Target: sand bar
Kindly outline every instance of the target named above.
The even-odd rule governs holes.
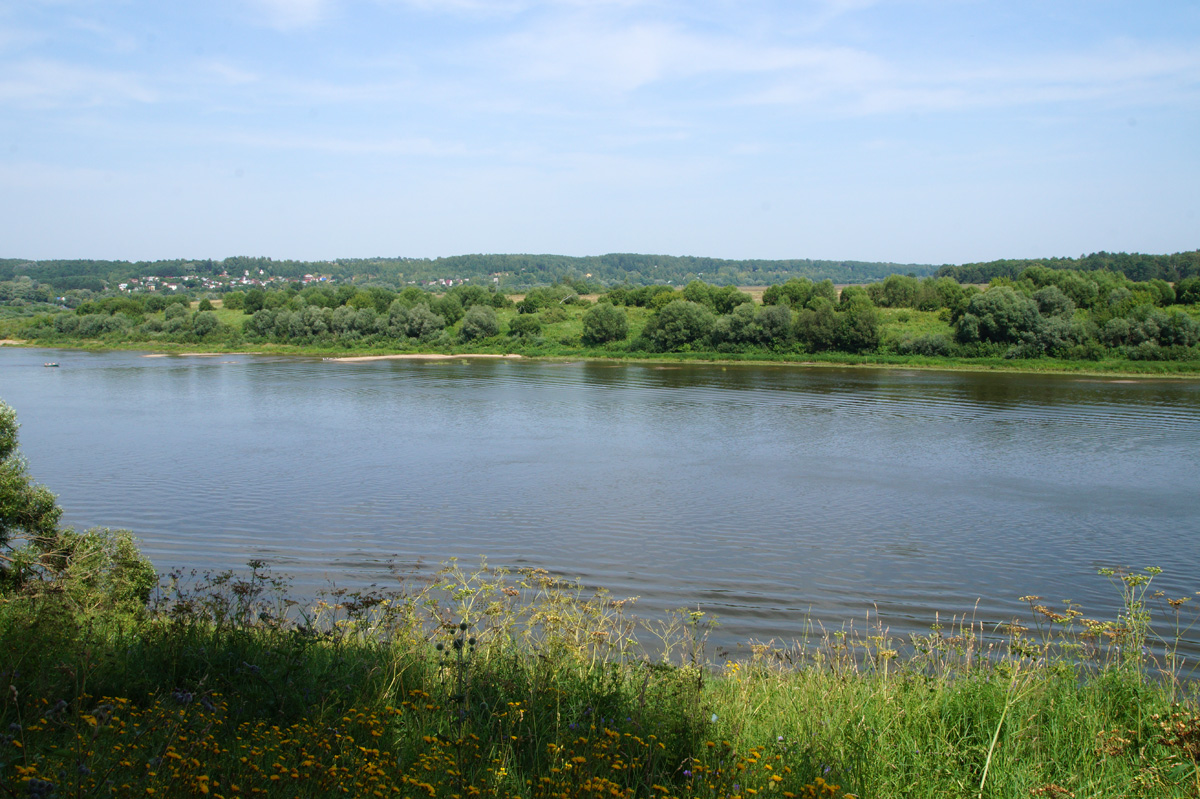
[[[509,359],[519,359],[524,356],[513,354],[458,354],[452,355],[433,353],[414,353],[410,354],[399,354],[360,356],[334,357],[322,359],[324,360],[340,362],[363,362],[381,360],[448,360],[470,358]]]

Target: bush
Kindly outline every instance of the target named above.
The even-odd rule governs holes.
[[[649,320],[643,334],[655,350],[662,352],[678,350],[698,342],[707,337],[714,327],[716,319],[713,313],[704,306],[685,300],[672,300]]]
[[[933,357],[940,356],[948,356],[951,351],[951,345],[946,336],[939,334],[928,334],[903,341],[898,346],[899,353],[907,355],[917,355]]]
[[[837,334],[838,318],[833,305],[827,298],[819,296],[810,300],[807,306],[797,315],[796,326],[796,336],[809,351],[818,352],[834,348]]]
[[[587,345],[595,345],[627,339],[629,328],[626,312],[608,303],[593,306],[583,316],[582,323],[583,327],[582,342]]]
[[[541,334],[542,330],[542,325],[540,319],[535,315],[517,315],[510,323],[508,333],[509,337],[535,337]]]
[[[967,306],[966,312],[958,321],[957,333],[959,342],[968,343],[979,341],[998,343],[1016,343],[1022,341],[1022,334],[1037,332],[1042,322],[1037,303],[1032,299],[1019,293],[1009,286],[999,286],[972,297]]]
[[[74,610],[87,613],[101,613],[140,614],[144,612],[151,593],[157,584],[157,575],[150,560],[141,553],[131,531],[94,528],[80,534],[69,528],[58,533],[53,546],[43,551],[26,548],[15,553],[11,589],[27,592],[50,592],[66,599]]]
[[[495,310],[489,305],[474,305],[465,313],[460,330],[460,339],[465,342],[491,337],[497,335],[500,329]]]

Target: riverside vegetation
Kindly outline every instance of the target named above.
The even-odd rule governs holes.
[[[997,625],[964,618],[901,643],[879,628],[813,631],[795,644],[751,643],[741,658],[714,663],[704,644],[710,621],[700,610],[640,621],[630,612],[633,601],[590,590],[537,569],[464,568],[454,561],[433,574],[397,574],[394,585],[354,591],[332,587],[305,605],[288,598],[288,582],[257,561],[242,573],[156,575],[127,532],[61,530],[52,496],[30,481],[16,450],[16,421],[10,409],[0,404],[0,580],[0,794],[17,797],[115,796],[708,797],[1174,797],[1200,794],[1200,720],[1191,668],[1178,648],[1195,623],[1194,601],[1153,590],[1158,569],[1104,571],[1124,600],[1116,619],[1092,619],[1078,606],[1029,597],[1029,617]]]
[[[3,334],[51,346],[109,346],[293,352],[316,354],[459,353],[511,353],[538,356],[804,361],[1185,374],[1200,373],[1200,277],[1136,282],[1117,272],[1055,269],[1035,265],[1023,268],[1016,278],[997,277],[983,289],[944,277],[890,276],[877,283],[836,289],[832,282],[796,278],[766,288],[758,300],[737,288],[694,281],[678,290],[666,285],[618,287],[586,296],[596,285],[566,282],[530,290],[517,301],[493,288],[463,284],[438,295],[413,286],[398,292],[382,286],[326,285],[228,292],[216,300],[146,294],[101,297],[83,302],[72,310],[4,321]]]

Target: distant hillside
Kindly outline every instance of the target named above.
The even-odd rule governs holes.
[[[306,274],[327,275],[339,281],[370,282],[399,286],[447,280],[484,280],[498,283],[503,289],[516,290],[551,284],[562,279],[585,280],[603,285],[671,283],[679,286],[697,278],[718,285],[767,285],[799,277],[843,283],[876,281],[896,272],[926,277],[937,268],[931,265],[799,259],[785,260],[732,260],[701,257],[627,254],[575,257],[557,255],[477,254],[433,259],[386,258],[340,259],[333,261],[276,261],[269,258],[236,256],[217,261],[176,259],[147,262],[88,260],[0,260],[0,282],[24,275],[62,291],[84,288],[99,291],[136,277],[238,276],[245,274],[297,278]]]
[[[923,264],[799,259],[779,260],[734,260],[699,257],[618,253],[583,257],[542,254],[474,254],[431,259],[389,257],[319,261],[274,260],[266,257],[237,256],[223,259],[141,261],[0,259],[0,282],[23,275],[62,292],[78,289],[102,291],[137,277],[177,278],[187,288],[202,289],[202,278],[218,275],[299,278],[309,274],[330,277],[339,282],[372,283],[400,288],[410,284],[473,282],[497,283],[504,290],[519,291],[564,280],[589,282],[598,286],[666,284],[680,286],[697,279],[716,285],[773,285],[797,276],[819,281],[827,278],[837,283],[871,283],[893,274],[949,276],[962,283],[986,283],[997,277],[1016,278],[1026,267],[1038,265],[1056,269],[1111,270],[1138,282],[1158,278],[1173,282],[1200,274],[1200,250],[1166,255],[1154,255],[1100,252],[1078,258],[1018,259],[937,267]]]
[[[1029,266],[1042,266],[1054,269],[1071,269],[1083,271],[1108,270],[1122,274],[1134,281],[1141,282],[1158,279],[1174,282],[1190,277],[1200,276],[1200,249],[1168,255],[1155,255],[1100,252],[1078,258],[1020,259],[966,264],[958,266],[944,266],[937,270],[937,277],[950,277],[961,283],[986,283],[997,277],[1015,278]]]

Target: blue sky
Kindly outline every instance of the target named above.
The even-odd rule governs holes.
[[[1200,248],[1200,3],[1114,0],[690,0],[0,0],[0,257],[142,259],[247,255],[308,259],[504,252],[587,254],[637,252],[741,258],[819,258],[944,263],[1110,251],[1170,252]]]

